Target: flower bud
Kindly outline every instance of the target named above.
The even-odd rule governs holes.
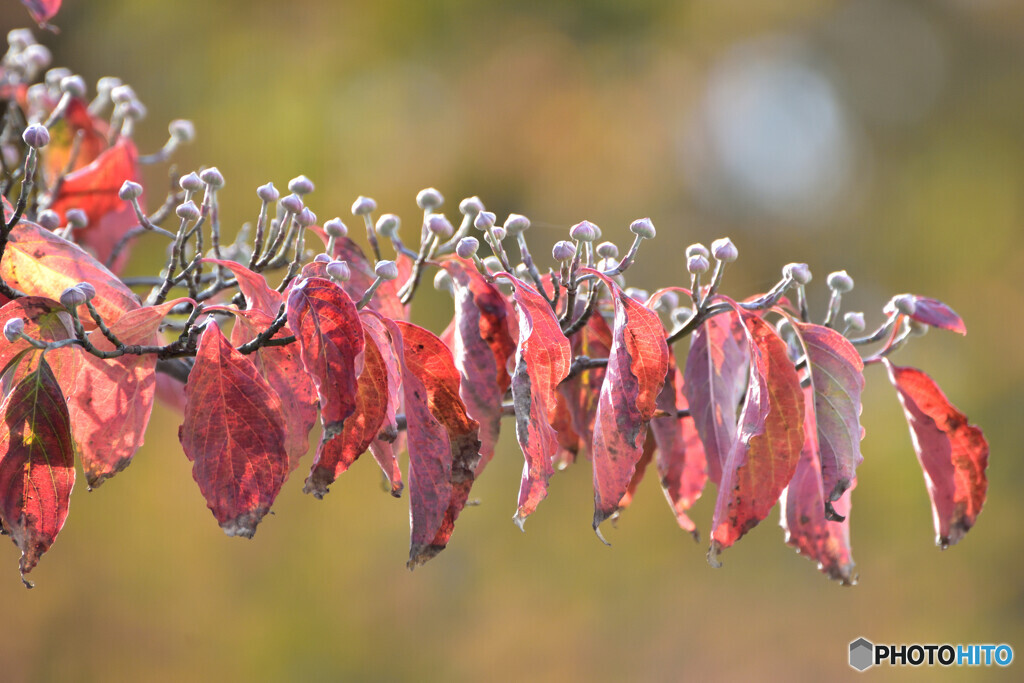
[[[381,237],[391,239],[397,235],[400,225],[400,221],[399,217],[393,214],[382,214],[376,224],[376,232]]]
[[[303,174],[292,179],[288,184],[289,191],[300,196],[314,192],[315,187],[312,181]]]
[[[80,75],[70,75],[61,79],[59,86],[61,92],[66,93],[75,98],[84,98],[86,94],[87,88],[85,81]]]
[[[318,263],[322,263],[326,264],[332,261],[331,257],[325,253],[321,253],[314,256],[313,262]]]
[[[530,274],[529,270],[525,264],[519,263],[514,269],[514,274],[520,279],[526,281]]]
[[[803,263],[790,263],[783,267],[782,271],[783,275],[800,285],[805,285],[812,280],[812,275],[808,265]]]
[[[619,254],[619,251],[617,247],[614,243],[606,241],[596,246],[596,250],[597,256],[601,258],[617,258]]]
[[[27,127],[22,135],[25,144],[34,149],[38,149],[46,146],[50,141],[50,134],[46,127],[40,124],[32,124]]]
[[[201,214],[199,209],[193,201],[190,200],[177,206],[176,211],[176,215],[183,220],[191,222],[199,219]]]
[[[452,278],[444,268],[438,270],[433,280],[433,286],[438,291],[446,292],[450,294],[454,293],[454,284]]]
[[[893,297],[884,309],[887,312],[897,311],[906,315],[914,315],[916,308],[916,301],[914,296],[910,294],[903,294]]]
[[[679,295],[675,292],[670,290],[662,293],[657,301],[660,308],[666,309],[668,311],[675,310],[679,304]]]
[[[694,243],[687,247],[685,254],[687,258],[697,255],[703,256],[705,259],[710,258],[710,253],[704,245],[700,243]]]
[[[738,250],[728,237],[713,240],[711,247],[711,251],[715,259],[721,262],[729,263],[737,260],[738,256]]]
[[[24,330],[25,324],[23,319],[16,317],[6,321],[4,325],[4,335],[8,342],[16,342]]]
[[[650,295],[648,291],[641,288],[629,287],[624,290],[625,294],[636,301],[641,302],[646,302]]]
[[[47,208],[46,210],[40,211],[37,217],[37,223],[42,227],[48,230],[56,230],[60,225],[60,219],[59,214]]]
[[[86,282],[81,282],[75,285],[85,296],[87,301],[91,301],[96,295],[96,290],[94,286],[90,283]]]
[[[916,337],[924,336],[929,330],[929,325],[918,320],[910,319],[909,321],[909,335]]]
[[[130,119],[140,121],[145,118],[148,110],[146,108],[139,100],[133,100],[123,105],[119,105],[122,116],[126,119]]]
[[[466,259],[471,258],[473,254],[475,254],[479,248],[479,242],[476,238],[469,236],[461,238],[456,247],[456,252],[459,257]]]
[[[500,242],[504,240],[507,234],[506,229],[502,226],[497,226],[497,225],[492,228],[491,233],[496,241]]]
[[[847,312],[844,316],[844,324],[852,331],[859,332],[864,330],[866,326],[863,312]]]
[[[504,267],[501,262],[497,257],[492,255],[487,257],[483,259],[483,263],[488,270],[492,272],[499,272],[504,271]]]
[[[698,275],[707,272],[710,266],[708,259],[704,256],[700,254],[695,254],[687,259],[687,271],[691,274]]]
[[[168,126],[168,130],[171,137],[181,144],[187,144],[192,142],[195,137],[195,130],[193,122],[187,119],[175,119],[170,122]]]
[[[607,257],[599,260],[596,265],[597,270],[604,272],[607,272],[613,270],[619,266],[619,261],[613,257]]]
[[[108,77],[102,77],[97,81],[96,88],[98,94],[106,96],[110,96],[110,95],[114,89],[122,85],[122,82],[120,78],[107,76]]]
[[[326,265],[326,272],[331,279],[340,282],[347,282],[351,277],[351,271],[349,265],[346,261],[332,261]]]
[[[654,225],[649,218],[642,218],[632,222],[630,226],[630,231],[644,239],[654,239],[656,232]]]
[[[598,235],[595,225],[588,221],[584,220],[570,228],[569,234],[572,239],[584,242],[592,242],[597,239]]]
[[[271,181],[265,184],[258,187],[257,192],[258,197],[264,202],[270,203],[275,202],[280,198],[280,194]]]
[[[442,240],[446,240],[452,237],[454,233],[454,228],[448,219],[442,214],[433,213],[429,215],[426,222],[428,230]]]
[[[290,194],[281,199],[281,205],[284,210],[294,215],[297,215],[305,208],[301,198],[296,194]]]
[[[304,207],[296,216],[296,220],[300,227],[309,227],[315,225],[317,222],[317,218],[314,212],[311,211],[308,207]]]
[[[224,186],[225,181],[220,171],[215,166],[202,170],[199,175],[201,180],[215,190],[219,189]]]
[[[73,229],[82,229],[88,226],[89,222],[88,215],[82,209],[74,208],[66,211],[65,216],[67,222]]]
[[[839,293],[846,293],[852,290],[854,286],[854,281],[845,270],[833,272],[827,276],[827,284],[829,288]]]
[[[64,290],[59,297],[60,302],[67,310],[72,311],[85,304],[87,300],[85,293],[75,285]]]
[[[124,201],[130,201],[137,198],[142,195],[143,189],[141,185],[130,180],[126,180],[121,187],[118,194],[119,198]]]
[[[121,84],[113,87],[110,90],[110,96],[112,101],[118,105],[125,105],[135,100],[136,96],[133,89],[128,85]]]
[[[329,237],[342,238],[347,236],[348,232],[347,226],[342,222],[340,218],[336,217],[326,221],[323,227],[326,233]]]
[[[22,28],[11,29],[7,34],[7,41],[10,48],[15,51],[21,51],[31,45],[36,43],[33,33],[30,29]]]
[[[459,209],[462,214],[475,218],[478,214],[484,210],[484,205],[477,195],[472,197],[466,198],[460,202]]]
[[[684,324],[692,317],[693,313],[692,309],[684,307],[680,307],[673,310],[671,314],[671,318],[673,323],[678,326]]]
[[[504,223],[504,227],[509,235],[515,236],[527,230],[530,226],[530,222],[528,218],[519,214],[513,214],[515,213],[509,215]]]
[[[553,258],[558,261],[566,261],[573,258],[576,252],[576,248],[573,243],[565,240],[560,240],[554,244],[552,251]]]
[[[443,204],[444,199],[440,192],[434,188],[427,188],[422,190],[417,194],[416,201],[417,205],[422,209],[429,212],[438,208]]]
[[[359,196],[352,205],[351,212],[355,215],[367,215],[376,210],[377,206],[376,202],[372,199],[364,196]]]
[[[51,63],[52,59],[52,54],[48,48],[40,44],[34,44],[26,47],[23,54],[26,62],[36,70],[43,69]]]
[[[474,219],[474,226],[481,231],[485,231],[494,226],[496,219],[494,212],[481,211],[477,213]]]
[[[395,280],[399,275],[397,265],[394,261],[388,260],[382,260],[375,263],[374,270],[376,276],[386,281]]]
[[[203,183],[198,174],[194,172],[191,172],[184,176],[179,180],[179,184],[182,189],[193,193],[202,190],[203,186]]]
[[[72,72],[67,67],[54,67],[46,72],[44,79],[47,86],[58,91],[61,81],[65,78],[72,75]]]

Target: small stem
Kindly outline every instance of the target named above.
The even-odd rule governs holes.
[[[356,305],[357,310],[361,310],[363,308],[369,303],[377,289],[384,280],[378,276],[375,279],[367,289],[364,294]]]

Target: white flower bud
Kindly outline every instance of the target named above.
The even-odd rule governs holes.
[[[281,200],[281,205],[284,210],[294,215],[297,215],[305,208],[302,200],[298,195],[293,193],[286,196]]]
[[[44,210],[39,212],[37,219],[37,223],[44,228],[52,231],[57,229],[60,225],[60,216],[56,212],[49,209]]]
[[[864,315],[862,312],[847,312],[844,316],[844,323],[851,331],[858,332],[863,331],[866,326]]]
[[[429,215],[426,222],[428,230],[442,240],[446,240],[452,237],[454,233],[454,228],[448,219],[442,214],[433,213]]]
[[[377,206],[376,202],[369,197],[359,196],[352,205],[351,212],[355,215],[367,215],[376,210]]]
[[[791,280],[800,285],[805,285],[812,280],[812,275],[808,265],[803,263],[790,263],[783,267],[782,271],[783,275],[790,278]]]
[[[199,175],[201,180],[213,189],[216,190],[224,186],[225,183],[224,178],[220,171],[215,166],[202,170]]]
[[[85,81],[80,75],[70,75],[61,79],[59,86],[61,92],[66,93],[75,98],[84,98],[86,94],[87,88]]]
[[[618,248],[614,243],[606,241],[596,246],[596,252],[599,258],[618,258],[619,252]]]
[[[336,217],[326,221],[323,227],[326,233],[329,237],[342,238],[347,236],[348,232],[347,226],[342,222],[340,218]]]
[[[257,188],[257,196],[263,201],[269,203],[275,202],[280,198],[280,194],[271,181]]]
[[[376,232],[381,237],[391,239],[397,235],[400,225],[400,221],[399,217],[393,214],[382,214],[376,224]]]
[[[350,280],[351,276],[351,270],[349,264],[345,261],[332,261],[326,265],[326,272],[331,279],[340,282],[346,282]]]
[[[494,213],[486,211],[481,211],[474,217],[474,226],[481,231],[485,231],[494,226],[496,219],[496,217]]]
[[[508,234],[514,236],[526,231],[530,226],[530,222],[528,218],[522,215],[513,213],[509,215],[504,223],[504,227]]]
[[[699,275],[707,272],[710,266],[708,259],[704,256],[700,254],[695,254],[687,258],[687,270],[690,274]]]
[[[728,237],[713,240],[711,247],[712,254],[716,260],[727,263],[736,261],[738,257],[738,250]]]
[[[444,199],[440,192],[434,188],[427,188],[422,190],[417,194],[416,201],[417,205],[422,209],[426,211],[433,211],[443,205]]]
[[[6,321],[4,325],[4,335],[8,342],[16,342],[24,330],[25,324],[23,319],[16,317]]]
[[[452,278],[444,268],[438,270],[433,280],[433,285],[436,290],[449,293],[450,294],[454,293],[454,284]]]
[[[570,228],[569,234],[572,239],[584,242],[593,242],[598,238],[598,234],[595,224],[585,220]]]
[[[694,243],[687,247],[685,254],[687,258],[697,255],[703,256],[706,259],[710,258],[710,253],[704,245],[700,243]]]
[[[576,248],[573,243],[565,240],[560,240],[553,245],[552,254],[553,258],[557,261],[566,261],[573,258],[576,252]]]
[[[40,124],[32,124],[26,128],[22,136],[25,144],[34,149],[39,149],[49,144],[50,140],[50,134],[46,127]]]
[[[119,191],[118,195],[121,200],[128,201],[135,199],[142,195],[143,189],[141,185],[130,180],[126,180],[122,185]]]
[[[184,144],[192,142],[195,137],[195,129],[192,121],[185,119],[175,119],[170,122],[168,127],[169,133],[177,142]]]
[[[386,281],[395,280],[399,275],[397,265],[394,261],[388,260],[382,260],[375,263],[374,270],[376,276]]]
[[[829,288],[839,293],[846,293],[852,290],[854,286],[854,281],[845,270],[833,272],[827,276],[827,284]]]
[[[191,192],[197,192],[203,189],[203,183],[198,174],[194,172],[190,172],[179,180],[179,184],[182,189]]]
[[[630,231],[644,239],[654,239],[656,232],[654,225],[649,218],[642,218],[632,222],[630,226]]]
[[[89,225],[89,219],[87,214],[82,209],[74,208],[66,211],[65,216],[67,222],[73,229],[83,229]]]
[[[300,196],[314,192],[315,187],[312,181],[304,175],[300,175],[288,182],[288,187],[289,191]]]
[[[191,222],[199,219],[201,214],[199,209],[193,201],[190,200],[177,206],[176,211],[176,215],[183,220]]]
[[[484,210],[484,205],[477,195],[472,197],[466,198],[460,202],[459,209],[462,214],[474,218],[482,211]]]
[[[476,253],[479,248],[479,242],[476,238],[469,236],[461,238],[456,247],[456,252],[461,258],[468,259],[472,257],[472,255]]]

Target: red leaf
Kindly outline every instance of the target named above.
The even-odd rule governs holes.
[[[396,416],[402,399],[401,367],[399,353],[386,326],[378,315],[371,311],[361,311],[360,316],[365,331],[381,351],[387,372],[387,385],[388,397],[384,418],[377,436],[370,444],[370,451],[388,480],[391,494],[396,497],[400,496],[403,486],[402,477],[396,453],[402,449],[396,447],[401,435],[397,428]]]
[[[61,0],[22,0],[22,3],[25,5],[33,19],[41,26],[45,27],[48,21],[59,11],[61,4]]]
[[[822,465],[819,444],[819,428],[816,424],[812,388],[805,389],[805,419],[804,426],[805,440],[793,478],[780,498],[780,523],[786,534],[786,542],[811,559],[817,561],[819,570],[845,585],[854,585],[857,580],[849,539],[849,515],[851,494],[857,479],[852,479],[846,491],[834,501],[834,507],[842,521],[832,521],[826,518],[825,508],[827,500],[822,481]]]
[[[65,289],[81,282],[88,282],[94,286],[97,293],[93,303],[105,321],[114,321],[128,311],[140,308],[138,297],[106,268],[78,246],[23,218],[11,232],[4,255],[0,262],[0,275],[9,285],[30,295],[42,296],[56,300]]]
[[[521,529],[525,520],[546,496],[549,478],[553,472],[552,459],[558,450],[557,435],[550,423],[556,418],[556,389],[569,372],[572,356],[570,344],[562,332],[557,318],[545,299],[527,284],[507,273],[499,273],[496,277],[508,278],[514,285],[513,295],[518,315],[518,340],[515,359],[516,365],[511,381],[513,403],[515,407],[517,439],[525,456],[525,460],[516,514],[513,519]]]
[[[820,325],[791,321],[795,326],[806,350],[809,362],[813,392],[813,408],[821,473],[825,495],[824,506],[826,518],[840,521],[832,505],[853,482],[856,468],[863,460],[860,450],[862,431],[859,418],[862,410],[861,397],[864,385],[863,362],[855,347],[842,335],[834,330]]]
[[[408,567],[412,568],[429,560],[445,548],[453,531],[455,521],[464,506],[474,479],[474,472],[479,460],[478,423],[467,415],[459,394],[459,376],[450,353],[436,336],[420,327],[405,322],[385,320],[395,343],[403,348],[401,361],[409,446],[409,487],[412,529]]]
[[[308,450],[308,435],[317,418],[317,395],[311,379],[304,369],[297,343],[281,346],[263,346],[248,356],[255,366],[281,399],[286,437],[285,443],[289,458],[289,472],[297,467],[301,458]],[[241,311],[230,309],[236,314],[236,321],[231,334],[232,344],[237,347],[252,340],[270,326],[277,313],[268,314],[256,309]],[[275,339],[291,335],[291,330],[286,326],[275,335]]]
[[[25,586],[32,587],[26,576],[52,544],[67,518],[70,496],[75,478],[73,451],[67,407],[55,377],[41,354],[34,354],[32,370],[25,372],[0,407],[3,419],[0,429],[0,520],[4,529],[21,551],[20,569]]]
[[[595,421],[593,449],[593,473],[595,500],[593,527],[600,537],[598,526],[616,512],[633,476],[636,465],[641,458],[648,424],[655,412],[657,395],[664,385],[668,367],[668,353],[663,326],[658,315],[620,290],[614,282],[597,271],[584,268],[583,272],[594,274],[603,280],[611,292],[615,310],[612,345],[608,359],[605,381],[602,386]]]
[[[239,290],[245,298],[247,309],[259,311],[267,315],[272,319],[276,317],[284,300],[284,295],[270,288],[264,276],[253,272],[243,265],[233,261],[204,258],[203,262],[222,266],[228,269],[235,275]]]
[[[111,147],[105,150],[88,165],[67,175],[51,208],[64,220],[67,209],[78,208],[84,210],[90,220],[88,226],[75,232],[76,242],[91,250],[102,264],[108,262],[115,246],[127,231],[139,223],[131,205],[118,197],[119,190],[126,180],[141,182],[141,176],[138,165],[138,154],[134,144],[129,138],[122,137]],[[127,260],[128,250],[124,249],[112,269],[117,272]]]
[[[966,327],[959,315],[943,302],[930,298],[913,295],[914,311],[909,317],[930,326],[945,329],[966,335]]]
[[[50,130],[51,141],[44,149],[45,167],[51,183],[66,169],[73,149],[76,136],[81,136],[81,140],[78,144],[78,153],[72,171],[87,165],[99,156],[107,147],[107,123],[88,114],[87,103],[83,100],[74,96],[70,100],[64,115]]]
[[[383,356],[384,352],[391,353],[390,345],[382,351],[368,331],[364,331],[363,369],[359,376],[355,410],[345,421],[341,432],[334,438],[321,442],[303,490],[320,499],[328,492],[328,487],[367,449],[379,433],[387,411],[389,401],[387,368]]]
[[[694,331],[684,370],[684,390],[693,414],[693,420],[706,452],[709,479],[717,485],[721,480],[722,466],[736,439],[737,423],[736,413],[747,382],[749,360],[742,326],[736,313],[730,312],[707,319]]]
[[[937,544],[944,548],[957,543],[974,524],[985,502],[988,484],[985,472],[988,464],[989,446],[980,429],[968,423],[967,417],[953,406],[931,378],[916,368],[894,366],[884,359],[890,380],[896,388],[910,429],[914,447],[923,470],[932,508]]]
[[[304,367],[312,379],[320,398],[321,419],[324,425],[323,439],[328,440],[339,434],[345,419],[355,411],[358,378],[357,357],[363,352],[364,340],[362,327],[355,305],[346,293],[331,281],[314,277],[303,281],[293,288],[288,298],[287,324],[296,336]]]
[[[25,324],[24,331],[28,336],[48,342],[64,340],[75,337],[71,318],[64,307],[55,301],[44,297],[28,296],[13,300],[0,307],[0,326],[13,318],[20,318]],[[5,340],[0,347],[0,376],[26,352],[34,348],[27,341],[20,339],[10,343]],[[50,360],[61,359],[57,364],[59,370],[73,363],[70,356],[78,351],[73,348],[63,348],[48,352]],[[70,379],[68,372],[60,372],[60,379]]]
[[[179,429],[179,439],[187,456],[193,463],[193,476],[222,529],[230,536],[252,537],[259,522],[269,510],[288,473],[288,454],[286,450],[281,401],[274,390],[258,371],[249,358],[234,349],[220,331],[214,320],[210,319],[201,337],[195,361],[186,388],[187,401],[183,423]]]
[[[128,355],[104,360],[87,353],[80,353],[81,362],[72,382],[66,385],[73,435],[89,487],[94,488],[129,465],[136,451],[143,445],[145,432],[151,415],[156,388],[156,355]],[[157,343],[157,331],[164,318],[175,305],[191,299],[179,299],[153,307],[147,307],[128,312],[109,326],[112,333],[125,345],[153,345]],[[98,329],[89,334],[90,342],[99,350],[110,351],[115,347]]]
[[[707,561],[714,566],[719,566],[717,557],[722,548],[729,547],[766,517],[793,476],[804,440],[804,399],[796,369],[788,357],[786,344],[776,333],[773,327],[755,315],[743,314],[751,360],[749,382],[738,434],[724,462],[712,524],[712,542]]]
[[[503,296],[471,265],[456,259],[444,262],[444,267],[451,276],[455,290],[455,316],[451,351],[461,378],[460,395],[470,416],[480,423],[481,457],[477,476],[492,457],[500,428],[503,397],[511,382],[506,366],[515,349],[515,343],[508,332],[507,309]]]
[[[662,488],[680,527],[699,539],[695,524],[686,513],[701,495],[708,478],[706,457],[692,417],[658,417],[651,421],[650,430],[657,445],[657,456],[656,460]],[[670,348],[668,368],[664,385],[657,399],[656,407],[670,414],[689,408],[683,390],[682,377]]]

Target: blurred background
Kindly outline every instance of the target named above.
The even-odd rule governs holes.
[[[512,525],[521,461],[509,422],[497,458],[473,490],[482,505],[465,510],[448,550],[416,572],[407,572],[408,504],[384,494],[372,459],[362,458],[321,503],[301,493],[302,469],[296,471],[253,541],[225,538],[206,507],[175,437],[180,415],[158,405],[144,446],[129,469],[96,491],[76,490],[67,527],[32,576],[38,588],[26,592],[18,581],[16,548],[1,544],[0,601],[7,616],[0,643],[4,680],[529,680],[836,679],[855,673],[847,665],[847,643],[861,635],[876,643],[1009,643],[1024,657],[1022,398],[1024,359],[1018,336],[1024,300],[1024,4],[1011,0],[909,2],[801,0],[398,1],[65,0],[57,36],[37,32],[60,64],[94,80],[115,74],[133,86],[150,113],[137,134],[144,154],[162,146],[170,118],[192,118],[199,137],[175,159],[182,170],[216,164],[227,178],[222,217],[232,226],[256,218],[256,186],[307,174],[318,186],[308,202],[321,218],[341,215],[361,193],[416,225],[415,193],[428,185],[442,190],[453,213],[460,198],[476,194],[502,219],[511,210],[531,217],[533,251],[542,253],[574,223],[588,218],[625,249],[631,219],[649,215],[660,231],[630,275],[630,284],[647,288],[684,283],[684,247],[728,234],[741,251],[723,289],[738,297],[769,288],[787,261],[807,261],[816,275],[810,301],[822,315],[826,273],[845,267],[858,283],[846,300],[875,326],[890,295],[907,291],[944,299],[964,317],[969,337],[935,331],[894,356],[895,362],[925,368],[991,440],[989,501],[974,531],[946,553],[935,547],[928,498],[896,397],[879,367],[869,368],[863,420],[867,429],[851,524],[860,585],[841,589],[784,544],[776,513],[725,554],[721,571],[707,567],[705,549],[677,528],[654,478],[648,477],[605,548],[590,531],[592,496],[586,462],[558,475],[523,535]],[[426,288],[413,319],[439,332],[452,314],[444,296]],[[150,273],[160,255],[156,242],[139,242],[132,274]],[[2,31],[31,23],[19,2],[0,4]],[[711,488],[693,512],[706,537],[714,500]],[[165,184],[166,167],[147,170],[154,205]],[[972,680],[1012,676],[1014,669],[957,671]],[[882,670],[874,674],[933,676],[933,671]]]

